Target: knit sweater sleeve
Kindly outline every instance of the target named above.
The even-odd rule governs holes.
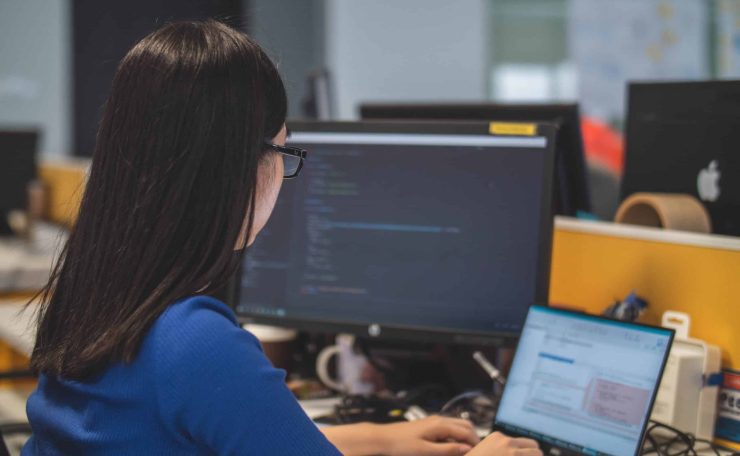
[[[218,301],[204,297],[196,297],[174,304],[167,312],[155,335],[156,365],[154,370],[159,412],[168,430],[209,452],[221,455],[335,455],[340,454],[306,415],[291,392],[286,388],[284,371],[275,369],[264,355],[256,338],[238,326],[230,309]]]

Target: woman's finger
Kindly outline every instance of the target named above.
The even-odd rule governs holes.
[[[462,443],[450,443],[430,442],[426,442],[423,449],[419,454],[422,454],[426,456],[463,456],[472,450],[472,446]],[[529,455],[521,455],[525,456]]]
[[[437,422],[434,432],[434,440],[441,441],[450,439],[468,444],[474,446],[479,443],[480,440],[475,431],[474,427],[468,423],[466,425],[464,420],[444,419]]]
[[[543,452],[538,448],[519,448],[515,450],[514,455],[517,456],[543,456]]]
[[[526,449],[529,448],[539,448],[538,443],[534,440],[526,438],[512,438],[511,445],[516,448]]]

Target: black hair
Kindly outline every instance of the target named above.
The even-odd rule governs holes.
[[[252,230],[258,164],[267,155],[263,141],[278,134],[284,124],[287,108],[285,89],[275,66],[259,46],[246,35],[217,21],[171,23],[146,36],[127,53],[118,67],[100,124],[91,168],[76,224],[53,270],[50,281],[39,294],[38,329],[30,366],[37,372],[80,381],[99,373],[115,362],[132,362],[149,328],[168,306],[179,299],[219,289],[237,269],[244,252],[234,250],[246,220],[247,238]]]

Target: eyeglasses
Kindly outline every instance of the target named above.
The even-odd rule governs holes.
[[[282,155],[284,167],[284,179],[288,179],[295,178],[300,172],[303,166],[303,163],[307,155],[307,151],[303,149],[295,147],[275,145],[277,144],[266,143],[266,146]]]

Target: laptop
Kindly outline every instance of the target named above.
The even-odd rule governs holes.
[[[580,313],[533,305],[529,310],[496,417],[494,429],[512,436],[531,438],[538,441],[545,455],[593,455],[634,456],[640,454],[648,421],[674,335],[674,330],[612,320]]]
[[[709,212],[714,234],[740,236],[740,81],[703,81],[699,82],[631,83],[628,90],[628,111],[626,129],[626,155],[621,195],[623,199],[636,192],[654,192],[685,193],[695,196]]]

